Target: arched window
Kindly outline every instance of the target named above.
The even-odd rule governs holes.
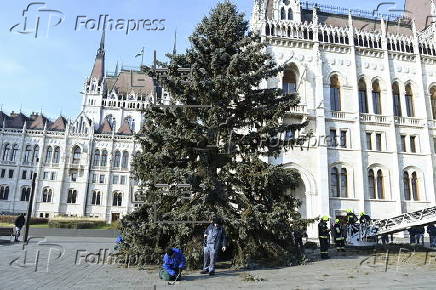
[[[379,170],[377,172],[377,177],[376,181],[377,187],[377,195],[378,199],[385,199],[384,194],[383,177],[382,172],[383,171]]]
[[[335,197],[340,197],[339,178],[338,168],[334,167],[332,169],[331,167],[330,178],[330,191],[332,196]]]
[[[123,169],[128,169],[129,161],[129,153],[127,151],[123,151],[122,158],[122,160],[121,165]]]
[[[91,204],[94,205],[101,205],[101,192],[99,191],[93,191],[92,195],[92,199]]]
[[[393,106],[394,116],[396,116],[401,117],[402,115],[401,105],[400,98],[399,86],[397,82],[394,82],[392,86],[393,98]]]
[[[4,146],[3,151],[2,160],[4,161],[8,160],[8,159],[10,152],[11,148],[10,144],[6,143]]]
[[[404,194],[405,201],[406,200],[411,200],[411,196],[410,181],[408,172],[404,172],[403,175]]]
[[[67,197],[67,203],[71,204],[75,204],[77,201],[77,191],[74,189],[69,189]]]
[[[58,164],[60,160],[60,147],[56,146],[54,150],[53,159],[52,161],[54,164]]]
[[[435,121],[436,119],[436,86],[433,86],[430,90],[431,103],[432,109],[432,116]]]
[[[293,20],[293,12],[291,8],[289,8],[288,11],[288,20]]]
[[[359,107],[360,113],[368,113],[368,108],[367,89],[366,84],[363,78],[362,77],[359,81],[358,86],[359,90],[358,95],[359,93]]]
[[[373,169],[369,169],[368,174],[368,183],[370,199],[376,199],[376,195],[375,178]]]
[[[115,168],[119,168],[120,167],[121,155],[120,151],[116,151],[114,155],[113,167]]]
[[[107,164],[107,152],[104,148],[104,150],[102,150],[101,161],[100,165],[101,167],[105,167]]]
[[[281,10],[281,20],[286,20],[286,11],[284,7],[282,7]]]
[[[39,146],[37,145],[35,145],[33,151],[32,159],[32,163],[34,163],[38,161],[39,155]]]
[[[373,104],[373,108],[374,114],[382,114],[381,99],[381,95],[380,86],[378,80],[375,80],[372,85],[372,90]]]
[[[49,163],[51,162],[52,154],[53,151],[51,146],[48,146],[46,153],[45,159],[45,163]]]
[[[122,204],[122,193],[120,192],[114,192],[113,195],[113,206],[121,206]]]
[[[340,85],[339,80],[337,75],[332,75],[330,79],[330,107],[332,111],[341,111],[341,102],[340,89]]]
[[[405,87],[405,99],[407,115],[409,117],[415,117],[415,112],[413,100],[413,96],[412,89],[410,84],[407,84]]]
[[[10,161],[15,161],[17,156],[18,150],[18,145],[16,144],[14,144],[12,148],[12,151],[10,157]]]
[[[286,69],[284,72],[282,83],[282,87],[284,95],[285,94],[291,94],[296,92],[297,85],[296,74],[294,70]]]
[[[1,185],[0,188],[0,200],[8,200],[9,192],[9,186],[5,185]]]
[[[266,36],[270,36],[271,34],[270,28],[269,24],[266,24],[265,31]]]
[[[32,149],[31,145],[27,145],[25,148],[24,156],[23,158],[23,162],[30,162],[31,155]]]
[[[420,200],[419,197],[418,181],[417,174],[416,172],[413,172],[411,176],[411,184],[413,200],[417,201]]]
[[[73,155],[72,162],[73,164],[77,164],[80,163],[81,155],[81,148],[79,146],[75,146],[73,149]]]
[[[21,191],[21,196],[20,201],[29,201],[30,199],[30,189],[31,191],[30,187],[24,186]]]
[[[43,189],[42,200],[42,202],[47,203],[53,202],[52,201],[52,189],[47,187]]]
[[[347,170],[346,168],[342,168],[341,171],[340,188],[340,197],[348,197],[348,183]]]
[[[97,149],[96,151],[95,149],[93,164],[95,166],[99,166],[100,164],[100,150]]]

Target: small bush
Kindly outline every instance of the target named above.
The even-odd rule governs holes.
[[[0,223],[14,224],[17,217],[18,216],[8,215],[0,215]],[[33,225],[48,224],[49,220],[46,218],[40,218],[32,217],[30,221],[30,224]]]
[[[106,225],[106,222],[102,220],[80,219],[55,218],[57,219],[50,219],[49,224],[48,222],[49,228],[59,228],[78,229],[89,229],[98,228]]]

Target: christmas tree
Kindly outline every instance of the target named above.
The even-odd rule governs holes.
[[[235,266],[247,266],[257,260],[269,259],[281,264],[288,264],[297,254],[292,237],[293,227],[305,224],[297,210],[300,202],[289,193],[301,181],[298,172],[267,163],[267,158],[274,158],[287,148],[282,137],[287,131],[303,128],[306,123],[284,124],[283,118],[290,107],[298,104],[298,96],[294,94],[285,94],[278,88],[260,89],[262,82],[275,77],[283,69],[275,63],[258,36],[249,32],[247,22],[233,3],[226,2],[218,4],[198,25],[190,38],[191,46],[185,53],[167,55],[171,59],[165,66],[167,73],[158,80],[171,94],[170,106],[150,106],[145,111],[145,122],[141,138],[142,151],[134,159],[134,174],[144,188],[143,205],[137,210],[122,219],[121,230],[124,240],[122,252],[141,255],[143,263],[159,263],[166,246],[180,247],[187,256],[188,263],[192,268],[200,266],[203,253],[203,232],[214,215],[221,217],[230,242],[229,253]],[[176,184],[189,184],[189,192]],[[190,68],[186,72],[180,68]],[[168,184],[164,189],[160,184]]]

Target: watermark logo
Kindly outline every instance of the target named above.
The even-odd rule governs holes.
[[[55,243],[48,243],[46,238],[42,237],[30,237],[27,242],[23,244],[22,249],[21,255],[13,259],[9,262],[9,266],[19,269],[33,268],[34,272],[38,272],[39,268],[45,265],[45,272],[49,273],[49,266],[55,262],[62,259],[65,253],[65,250],[63,246]],[[29,257],[28,248],[30,242],[37,241],[35,240],[39,240],[36,244],[35,254],[34,258]],[[46,260],[40,257],[43,251],[48,251],[48,255]]]
[[[14,25],[10,28],[10,32],[15,32],[21,34],[33,34],[34,38],[36,38],[45,32],[45,36],[47,37],[51,28],[55,27],[61,24],[64,20],[64,15],[61,11],[52,9],[48,9],[46,3],[42,2],[31,2],[22,12],[23,21]]]

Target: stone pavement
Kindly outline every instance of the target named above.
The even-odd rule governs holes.
[[[113,265],[103,264],[103,256],[113,251],[113,238],[50,236],[45,239],[34,239],[23,249],[23,244],[0,243],[0,289],[157,289],[254,289],[376,289],[436,289],[436,253],[425,253],[394,255],[387,256],[389,259],[386,264],[386,255],[382,253],[378,255],[365,255],[350,252],[343,256],[335,256],[335,251],[331,249],[332,259],[312,262],[303,266],[247,271],[238,271],[218,268],[216,276],[212,277],[201,275],[197,272],[187,272],[184,281],[171,285],[158,279],[156,270],[139,270],[135,268],[126,268]],[[244,282],[242,276],[249,274],[265,280],[258,282]],[[100,261],[97,255],[87,255],[91,253],[100,253]]]

